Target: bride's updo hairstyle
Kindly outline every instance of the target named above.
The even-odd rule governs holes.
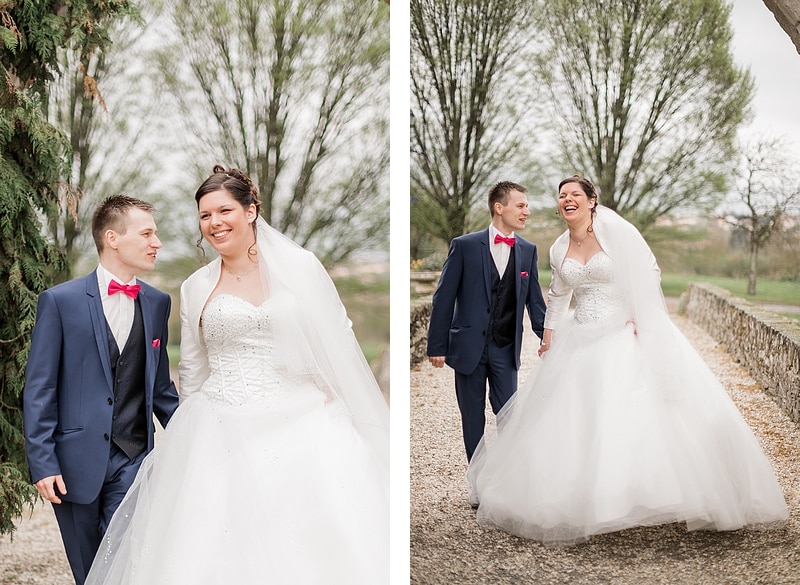
[[[596,214],[596,209],[599,202],[599,195],[597,190],[593,183],[587,178],[577,174],[572,176],[564,179],[558,184],[558,191],[559,193],[562,186],[569,183],[577,183],[586,195],[588,201],[594,200],[595,204],[591,210],[592,222]],[[593,231],[591,224],[588,229],[589,232]]]
[[[251,205],[255,205],[257,214],[259,214],[261,203],[258,197],[258,188],[246,174],[234,167],[227,169],[220,165],[215,165],[210,176],[203,182],[196,192],[194,197],[198,206],[201,198],[209,193],[225,189],[245,210]],[[257,236],[256,221],[251,223],[255,238]],[[199,248],[202,241],[202,234],[197,243]]]

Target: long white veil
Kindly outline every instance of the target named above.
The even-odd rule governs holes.
[[[290,299],[296,306],[275,320],[276,348],[285,354],[291,367],[303,373],[312,372],[320,378],[319,383],[346,407],[356,429],[372,448],[387,478],[389,465],[389,424],[388,407],[358,344],[343,305],[332,281],[322,265],[315,256],[267,224],[260,216],[257,220],[257,242],[262,274],[272,295]]]
[[[655,257],[643,237],[635,227],[613,211],[598,204],[596,217],[593,224],[598,240],[603,248],[614,260],[615,277],[624,292],[627,304],[633,315],[639,342],[645,349],[644,354],[650,363],[651,370],[655,372],[663,395],[671,399],[679,399],[687,386],[687,382],[682,380],[686,373],[674,365],[686,362],[687,356],[695,354],[687,340],[670,319],[661,288],[660,271]]]

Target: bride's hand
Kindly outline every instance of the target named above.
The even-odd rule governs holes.
[[[539,357],[540,357],[546,352],[550,349],[550,343],[548,342],[543,342],[539,347],[537,352]]]

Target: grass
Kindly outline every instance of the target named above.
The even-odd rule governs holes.
[[[368,363],[373,364],[377,359],[380,355],[385,345],[378,344],[374,343],[365,343],[361,342],[361,348],[363,353]]]
[[[756,295],[747,295],[747,280],[727,277],[672,274],[662,274],[662,289],[665,296],[670,297],[679,297],[687,288],[689,282],[704,282],[716,285],[727,290],[736,296],[757,303],[771,303],[800,306],[800,282],[792,281],[774,280],[763,278],[757,280]],[[540,283],[545,291],[549,286],[551,275],[550,270],[540,270],[539,275]]]
[[[756,295],[747,295],[747,280],[724,277],[720,277],[689,275],[663,274],[662,279],[662,286],[665,296],[679,296],[687,287],[689,282],[706,282],[724,288],[736,296],[750,301],[762,303],[773,303],[800,306],[800,282],[785,281],[764,279],[758,279],[756,283]]]
[[[179,361],[180,350],[179,349],[179,343],[175,342],[174,344],[172,341],[167,345],[167,350],[169,361],[171,368],[177,369]]]
[[[349,317],[353,322],[353,328],[359,343],[367,361],[372,365],[379,356],[382,350],[389,345],[389,274],[378,274],[353,277],[339,277],[334,279],[335,284]]]

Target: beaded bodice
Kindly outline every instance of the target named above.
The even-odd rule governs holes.
[[[575,320],[579,323],[591,323],[603,321],[619,314],[624,309],[624,298],[620,287],[615,284],[613,276],[613,261],[604,251],[600,251],[590,258],[585,265],[572,258],[565,258],[561,268],[561,276],[565,283],[573,289],[576,301]]]
[[[279,397],[290,388],[312,379],[310,375],[299,376],[297,371],[291,372],[282,357],[284,353],[276,350],[272,314],[274,310],[272,299],[268,299],[258,307],[243,299],[231,294],[218,294],[207,303],[202,315],[202,331],[207,348],[210,375],[201,389],[207,394],[222,401],[235,404],[242,404],[256,400]]]

